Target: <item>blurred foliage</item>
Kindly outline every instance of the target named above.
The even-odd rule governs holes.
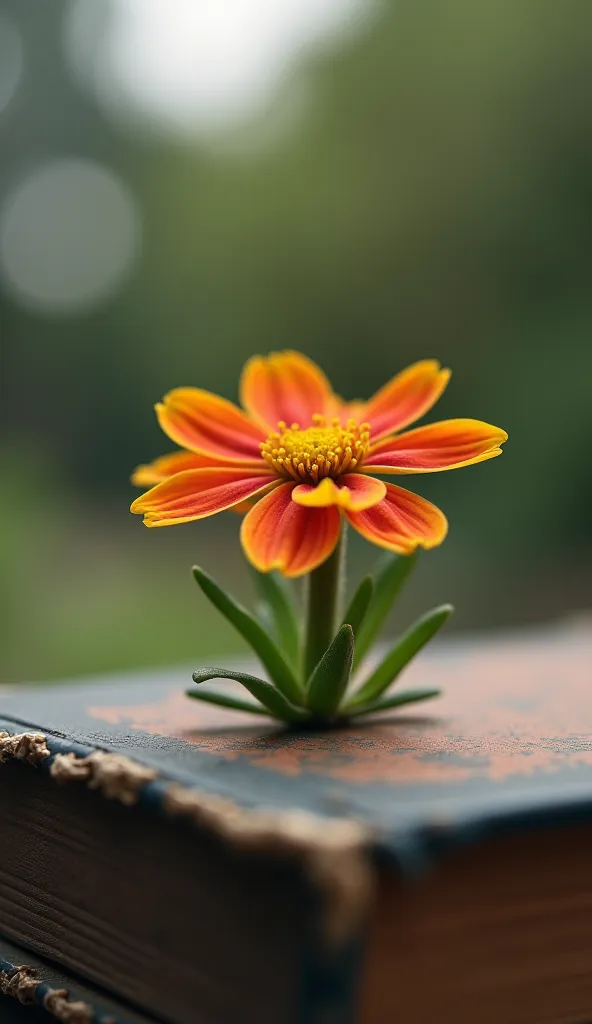
[[[316,358],[345,396],[368,395],[396,371],[420,357],[437,357],[455,372],[436,414],[477,416],[505,427],[511,435],[504,458],[466,471],[414,479],[411,485],[443,506],[451,521],[451,536],[442,550],[425,557],[408,610],[445,599],[460,604],[457,623],[480,627],[517,623],[574,610],[590,599],[592,477],[589,470],[592,280],[592,6],[542,0],[388,0],[376,20],[342,45],[302,63],[276,103],[286,103],[292,88],[305,96],[297,122],[275,142],[248,147],[249,132],[225,145],[172,144],[115,129],[69,77],[63,62],[57,5],[2,0],[18,18],[30,53],[30,77],[1,121],[0,193],[38,158],[63,152],[89,155],[116,168],[135,193],[144,217],[144,250],[136,274],[123,293],[93,315],[44,320],[0,292],[5,394],[0,408],[5,450],[0,531],[6,588],[2,597],[1,678],[38,677],[193,657],[231,643],[192,588],[188,569],[201,549],[203,565],[246,586],[233,514],[176,531],[146,531],[127,515],[129,468],[171,448],[157,428],[150,406],[171,386],[193,383],[235,398],[240,367],[251,353],[293,346]],[[354,566],[360,569],[369,549],[354,544]]]

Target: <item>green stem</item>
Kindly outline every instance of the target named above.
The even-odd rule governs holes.
[[[343,528],[334,553],[320,566],[309,575],[308,583],[304,655],[304,676],[307,680],[334,638],[337,626],[338,607],[341,591],[345,550],[345,533]]]

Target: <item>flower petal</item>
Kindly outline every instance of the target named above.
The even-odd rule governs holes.
[[[411,554],[418,546],[428,549],[439,545],[445,538],[448,526],[444,514],[434,505],[422,497],[398,486],[387,484],[385,497],[376,506],[361,512],[346,511],[345,515],[352,526],[369,541],[381,547],[403,554]]]
[[[399,430],[421,417],[431,408],[441,395],[449,381],[451,370],[440,368],[440,363],[434,360],[425,360],[414,364],[394,377],[368,401],[359,414],[363,420],[370,423],[372,440],[377,440],[386,435]]]
[[[342,426],[345,427],[351,418],[359,424],[365,421],[367,404],[360,400],[355,400],[347,402],[336,396],[334,406],[330,414],[339,418]]]
[[[229,466],[188,470],[177,474],[160,483],[134,501],[131,506],[132,513],[143,513],[145,525],[151,527],[171,525],[203,518],[232,507],[252,496],[262,493],[277,482],[277,478],[263,470],[258,473],[252,470]]]
[[[271,354],[267,357],[255,356],[248,361],[243,370],[240,386],[241,403],[253,419],[268,433],[275,430],[279,421],[284,421],[289,425],[294,422],[305,428],[311,425],[313,414],[332,414],[334,405],[331,387],[325,375],[314,362],[298,352],[286,351]]]
[[[372,447],[364,463],[364,470],[368,472],[391,474],[429,473],[458,468],[486,460],[501,454],[500,445],[509,437],[505,431],[482,421],[471,419],[453,419],[424,426],[395,437],[387,438]]]
[[[357,473],[343,475],[335,480],[328,477],[324,478],[318,485],[301,484],[296,486],[292,494],[292,499],[303,506],[315,508],[335,506],[354,511],[362,511],[375,505],[386,495],[386,485],[377,479]]]
[[[259,501],[243,520],[241,531],[241,541],[247,558],[261,573],[277,569],[286,577],[294,578],[314,570],[331,555],[338,541],[341,528],[340,514],[337,507],[319,508],[306,508],[291,500],[294,484],[285,482]]]
[[[196,453],[216,457],[222,462],[257,465],[261,459],[259,444],[264,438],[261,430],[240,410],[232,403],[216,395],[200,389],[188,387],[174,389],[155,407],[160,425],[166,434],[179,445]]]
[[[249,511],[253,507],[256,502],[256,498],[252,500],[246,499],[231,507],[230,511],[239,515],[243,515]]]
[[[149,487],[158,483],[177,473],[190,469],[194,469],[220,465],[219,459],[180,450],[157,458],[151,463],[138,466],[134,471],[131,477],[131,481],[134,485],[142,487]]]

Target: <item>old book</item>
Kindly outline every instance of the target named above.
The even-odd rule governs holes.
[[[0,1021],[4,1024],[82,1024],[156,1024],[155,1020],[117,1002],[105,993],[39,958],[0,937]]]
[[[592,1019],[592,632],[585,623],[469,642],[450,640],[422,657],[406,674],[404,683],[443,687],[440,701],[329,733],[285,733],[266,721],[191,701],[184,696],[190,672],[163,672],[51,686],[6,688],[0,695],[0,931],[4,936],[105,988],[170,1024],[346,1024],[433,1023],[581,1024]]]

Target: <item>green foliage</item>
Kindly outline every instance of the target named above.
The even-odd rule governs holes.
[[[221,133],[148,145],[133,130],[122,132],[65,70],[54,5],[5,0],[1,10],[13,18],[26,47],[45,37],[48,59],[27,61],[27,83],[45,103],[14,102],[2,118],[3,145],[13,169],[0,184],[0,206],[44,151],[97,154],[134,195],[151,240],[121,293],[68,317],[26,308],[6,282],[0,293],[3,359],[2,562],[0,673],[4,680],[50,678],[179,660],[228,648],[228,633],[212,617],[196,636],[174,566],[203,559],[202,535],[235,587],[243,580],[225,559],[236,542],[232,516],[208,533],[208,525],[151,540],[150,556],[137,524],[125,526],[129,469],[169,445],[155,426],[151,407],[169,387],[191,383],[236,398],[237,368],[250,354],[280,347],[302,348],[326,369],[345,398],[366,397],[406,363],[432,354],[454,368],[453,384],[428,419],[472,414],[510,429],[511,446],[496,463],[418,479],[418,489],[446,510],[453,528],[444,550],[432,558],[437,582],[462,605],[462,625],[484,627],[547,618],[589,604],[592,547],[590,543],[589,390],[592,373],[590,94],[592,87],[592,5],[536,0],[432,0],[360,5],[370,16],[303,52],[258,124],[245,124],[240,138]],[[90,4],[100,19],[110,19],[109,4]]]
[[[354,592],[344,619],[307,680],[299,657],[300,641],[298,617],[287,588],[276,577],[257,579],[271,627],[280,639],[281,649],[257,620],[220,587],[211,576],[198,567],[193,568],[194,576],[205,595],[249,643],[267,670],[271,682],[239,670],[211,667],[199,669],[192,676],[197,685],[212,679],[230,680],[240,684],[256,699],[255,703],[218,691],[207,690],[189,691],[189,696],[222,706],[270,716],[296,727],[330,725],[351,718],[392,709],[438,696],[439,690],[425,688],[384,696],[406,666],[448,619],[453,607],[444,605],[428,613],[411,626],[368,677],[348,699],[347,694],[351,681],[355,684],[356,634],[365,636],[367,645],[376,635],[417,559],[391,556],[382,560],[376,577],[365,577]],[[309,581],[309,598],[317,577],[313,572]],[[316,598],[313,604],[321,614],[323,604]],[[340,580],[335,576],[334,584],[337,592]],[[326,590],[326,580],[320,582]]]
[[[442,605],[417,620],[389,652],[356,693],[348,705],[348,709],[375,702],[397,678],[400,673],[413,658],[429,641],[443,625],[452,613],[453,609],[451,605]]]
[[[361,581],[358,587],[354,593],[344,617],[343,623],[349,623],[353,631],[356,641],[358,641],[358,633],[365,619],[373,597],[375,588],[374,581],[371,576],[366,576]]]
[[[198,566],[193,566],[193,573],[197,583],[208,598],[249,644],[263,665],[278,689],[289,700],[298,702],[302,694],[302,689],[294,672],[274,642],[255,618],[218,585],[212,577]]]
[[[350,708],[346,714],[349,719],[400,707],[407,704],[419,702],[437,697],[442,693],[439,689],[421,689],[406,691],[401,691],[392,696],[378,699],[375,701],[355,707]]]
[[[296,721],[306,719],[306,714],[295,707],[286,699],[277,687],[266,681],[247,673],[223,668],[203,668],[193,673],[193,681],[198,684],[215,678],[235,681],[240,683],[276,718],[287,721]],[[212,693],[208,691],[208,697],[212,702]]]
[[[374,582],[372,599],[357,636],[355,664],[358,665],[370,648],[383,626],[399,594],[417,563],[419,551],[409,556],[403,556],[391,553],[387,553],[381,557]]]
[[[341,626],[333,640],[315,668],[308,682],[306,692],[306,703],[311,712],[322,718],[330,718],[337,712],[349,682],[353,661],[355,642],[352,626],[347,623]]]
[[[299,622],[290,591],[288,582],[275,572],[267,574],[260,573],[254,570],[257,585],[261,594],[265,621],[271,620],[276,637],[290,662],[293,666],[297,666],[300,658],[300,629]]]
[[[258,702],[257,703],[229,695],[220,691],[212,691],[200,687],[200,690],[192,690],[186,691],[188,696],[194,699],[247,713],[272,717],[276,717],[271,711]],[[220,670],[216,669],[214,678],[218,678]],[[202,680],[195,678],[198,673],[194,673],[194,680],[198,683]]]

